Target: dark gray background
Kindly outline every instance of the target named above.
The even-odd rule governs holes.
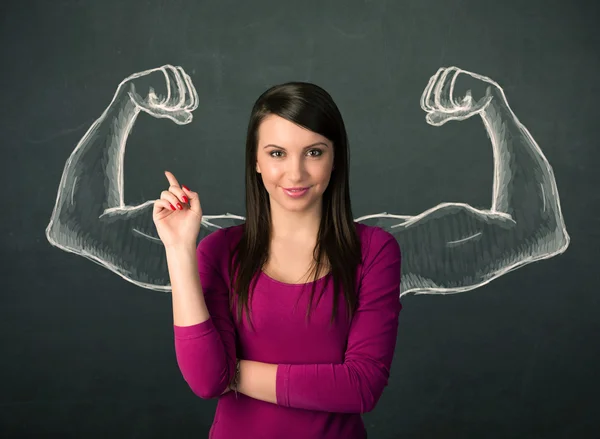
[[[491,206],[492,150],[479,118],[433,127],[427,124],[418,102],[426,83],[439,67],[454,66],[489,77],[501,85],[514,112],[532,134],[553,168],[571,244],[564,254],[511,272],[483,287],[453,296],[404,296],[396,352],[390,382],[375,411],[364,415],[370,438],[588,438],[597,435],[600,381],[598,270],[598,63],[598,7],[591,1],[506,0],[332,1],[67,1],[53,2],[2,2],[0,31],[1,81],[0,129],[3,157],[2,292],[0,306],[0,435],[4,437],[157,437],[207,437],[217,401],[195,398],[178,372],[173,347],[170,295],[140,288],[88,260],[49,245],[45,235],[65,161],[85,131],[107,106],[119,82],[132,73],[168,64],[181,65],[191,76],[201,100],[191,124],[183,126],[141,114],[129,140],[125,161],[126,203],[133,205],[157,197],[166,184],[162,170],[172,170],[182,183],[201,193],[204,214],[244,214],[243,191],[244,133],[253,101],[270,85],[291,80],[307,80],[325,87],[338,103],[348,128],[352,155],[351,184],[355,217],[380,212],[415,215],[443,201],[461,201],[483,209]]]

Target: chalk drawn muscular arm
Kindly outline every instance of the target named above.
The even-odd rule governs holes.
[[[50,243],[64,250],[81,255],[113,271],[132,283],[147,288],[166,291],[171,290],[164,247],[158,236],[152,218],[154,199],[137,206],[128,206],[124,204],[123,161],[127,138],[140,112],[144,112],[158,118],[167,118],[180,125],[192,122],[192,112],[198,107],[198,96],[190,78],[180,67],[166,66],[133,74],[120,83],[111,103],[85,134],[68,159],[64,168],[54,209],[45,233]],[[199,239],[220,227],[212,222],[221,222],[223,227],[241,218],[227,214],[214,216],[203,216]],[[166,96],[160,97],[155,94],[154,87],[166,88]]]
[[[378,225],[395,235],[403,251],[402,293],[453,293],[476,288],[511,270],[537,260],[551,257],[566,250],[569,240],[561,212],[557,188],[551,167],[530,134],[513,113],[500,86],[489,78],[452,67],[440,69],[430,80],[422,96],[421,106],[427,113],[427,122],[434,126],[479,115],[491,140],[494,158],[494,181],[491,208],[483,211],[463,203],[443,203],[416,216],[394,215],[385,213],[365,216],[355,220]],[[132,75],[121,82],[111,103],[80,141],[65,165],[54,210],[46,232],[49,242],[65,250],[82,255],[142,287],[165,291],[170,289],[164,249],[152,221],[153,199],[138,206],[126,206],[124,202],[123,179],[123,162],[126,140],[139,113],[143,111],[157,118],[168,118],[179,124],[190,123],[198,98],[190,78],[181,68],[168,65]],[[243,223],[244,217],[230,214],[203,216],[199,240],[218,228]],[[460,99],[455,93],[456,78],[465,78],[488,86],[485,96],[476,101],[469,92]],[[158,98],[151,88],[146,92],[143,80],[157,81],[167,86],[166,98]]]
[[[401,246],[403,257],[401,296],[410,292],[418,294],[432,294],[455,293],[476,288],[507,272],[537,260],[548,258],[566,251],[570,239],[563,220],[556,183],[551,166],[530,134],[513,113],[500,86],[489,78],[456,68],[440,68],[430,80],[422,95],[421,106],[427,113],[426,119],[429,124],[438,127],[451,120],[463,120],[475,115],[480,115],[491,142],[494,160],[493,196],[490,209],[482,210],[463,203],[442,203],[416,216],[391,215],[386,213],[365,216],[356,220],[384,228],[395,236]],[[469,82],[475,87],[483,84],[488,90],[477,102],[469,90],[462,98],[455,93],[457,79]]]

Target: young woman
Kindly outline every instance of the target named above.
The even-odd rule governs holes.
[[[153,220],[165,248],[172,291],[176,355],[182,373],[193,392],[202,398],[219,398],[210,438],[296,438],[361,439],[367,437],[361,414],[373,410],[388,382],[396,342],[400,304],[401,253],[396,239],[385,230],[353,221],[349,189],[349,157],[346,130],[338,108],[325,90],[312,84],[295,82],[272,87],[259,97],[252,110],[246,141],[246,223],[214,231],[196,244],[203,217],[198,193],[180,184],[172,173],[165,172],[170,185],[154,203]]]
[[[177,356],[184,375],[196,393],[203,397],[220,397],[212,437],[278,437],[283,430],[286,437],[354,437],[363,433],[358,414],[372,408],[381,394],[389,369],[399,304],[395,292],[400,254],[383,230],[391,233],[403,248],[401,294],[450,294],[476,289],[514,270],[564,252],[569,244],[553,170],[536,141],[513,112],[500,85],[488,77],[454,67],[440,68],[428,81],[420,102],[430,126],[480,117],[493,151],[493,188],[489,208],[476,208],[466,203],[443,202],[416,215],[373,214],[349,220],[347,145],[342,120],[327,93],[307,84],[291,84],[273,89],[257,102],[250,125],[247,154],[247,218],[232,214],[202,216],[198,195],[180,186],[172,174],[166,173],[172,185],[159,201],[149,200],[137,205],[126,204],[124,155],[129,136],[141,113],[187,125],[200,102],[190,77],[181,67],[168,65],[135,73],[124,79],[100,117],[90,126],[66,161],[46,235],[50,244],[91,260],[136,285],[159,291],[173,291]],[[253,321],[241,319],[237,310],[251,308]],[[235,284],[231,284],[230,257],[235,254]],[[283,192],[291,186],[308,187],[306,193]],[[390,211],[400,211],[397,199],[390,197]],[[305,320],[300,318],[303,309],[314,313]],[[238,400],[228,388],[237,386]]]

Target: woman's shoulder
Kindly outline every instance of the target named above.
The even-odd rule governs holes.
[[[217,228],[202,238],[199,244],[199,248],[204,251],[205,250],[232,249],[237,244],[243,233],[244,224],[239,224],[235,225],[227,226]]]
[[[355,222],[355,225],[357,233],[361,242],[370,245],[377,245],[383,241],[390,240],[395,240],[395,237],[391,233],[379,226],[370,225],[358,222]]]
[[[393,234],[378,226],[374,226],[361,223],[355,222],[356,229],[361,245],[363,263],[365,263],[372,259],[379,253],[383,251],[400,252],[399,244]]]

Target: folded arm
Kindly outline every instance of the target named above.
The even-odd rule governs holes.
[[[378,248],[376,256],[365,270],[361,281],[358,308],[351,325],[344,362],[340,364],[272,364],[241,360],[241,375],[239,391],[253,398],[287,407],[341,413],[365,413],[373,410],[387,385],[397,338],[398,316],[402,307],[399,300],[401,255],[399,246],[392,235],[381,233],[386,236],[385,242]]]

